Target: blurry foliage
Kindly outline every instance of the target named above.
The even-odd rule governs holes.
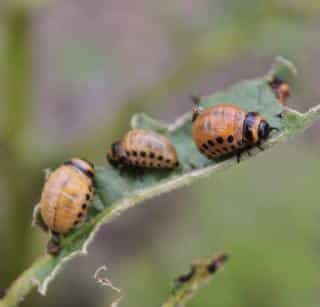
[[[0,176],[2,205],[0,209],[1,216],[0,249],[0,287],[6,287],[42,248],[45,238],[29,227],[33,204],[38,200],[43,176],[41,170],[49,166],[57,165],[66,158],[77,153],[101,160],[101,149],[128,128],[128,120],[134,111],[153,111],[156,107],[171,110],[168,98],[182,93],[186,94],[202,80],[214,87],[214,73],[231,63],[226,74],[232,78],[239,68],[244,76],[249,75],[253,67],[241,67],[244,58],[259,56],[258,62],[280,53],[295,61],[302,75],[301,82],[294,88],[295,98],[290,102],[300,109],[315,104],[318,95],[319,47],[316,43],[319,26],[320,6],[318,0],[244,1],[188,1],[190,9],[181,15],[181,7],[185,7],[179,0],[149,5],[141,1],[146,8],[146,13],[157,18],[159,6],[163,8],[157,20],[166,30],[167,39],[177,51],[177,59],[164,78],[149,90],[137,89],[137,97],[128,96],[104,126],[89,121],[85,130],[90,131],[90,137],[67,140],[62,145],[60,140],[50,140],[44,147],[42,141],[46,138],[34,123],[32,115],[38,105],[31,93],[36,89],[34,65],[38,56],[35,38],[36,19],[61,5],[61,1],[10,1],[13,11],[0,10],[0,99],[1,123],[0,162],[2,170]],[[319,177],[318,148],[301,139],[301,144],[292,146],[291,150],[280,149],[243,167],[198,185],[177,203],[173,197],[171,207],[184,203],[177,216],[164,215],[158,232],[149,227],[150,239],[142,241],[139,252],[131,250],[129,255],[114,260],[106,242],[99,250],[112,259],[113,272],[119,279],[122,288],[127,289],[132,302],[124,302],[124,306],[141,306],[141,298],[145,296],[146,307],[155,302],[161,303],[169,287],[165,285],[171,277],[179,273],[190,260],[185,255],[210,254],[214,248],[231,250],[234,258],[226,274],[221,275],[219,282],[208,288],[189,306],[204,306],[211,304],[234,306],[313,306],[320,303],[316,295],[319,285],[317,274],[319,268],[318,225],[317,220],[319,216],[317,184]],[[146,223],[157,223],[160,212],[156,212],[152,220],[143,218],[138,224],[122,225],[116,234],[119,240],[130,236],[130,241],[139,241]],[[46,299],[35,297],[23,306],[36,306],[38,302],[50,306],[67,304],[63,287],[66,277],[63,278]],[[19,92],[9,94],[14,99],[20,99],[19,113],[14,112],[14,100],[7,101],[4,94],[6,88]],[[19,136],[15,140],[3,138],[7,133],[7,122]],[[10,26],[13,19],[25,24],[18,31]],[[91,305],[105,306],[100,297],[95,301],[93,297]],[[169,226],[177,223],[184,231],[178,233]],[[18,50],[7,52],[16,44],[21,44]],[[92,1],[92,7],[101,5],[100,1]],[[88,271],[82,275],[86,286]],[[6,65],[14,65],[8,75]],[[8,115],[13,113],[13,122],[8,122]],[[27,71],[20,69],[26,65],[33,68]],[[114,66],[125,68],[119,60]],[[90,266],[87,261],[83,260],[93,271],[97,265]],[[111,102],[106,102],[106,115]],[[175,259],[168,264],[164,259]],[[77,280],[79,289],[84,285]],[[83,294],[79,292],[79,305]],[[77,298],[69,298],[69,304]],[[13,84],[8,85],[9,76]],[[316,133],[313,140],[319,140]],[[98,293],[94,288],[90,293]],[[112,243],[112,236],[107,237]],[[85,5],[81,2],[74,5]]]

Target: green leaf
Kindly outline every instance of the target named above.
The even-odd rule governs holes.
[[[36,284],[41,294],[45,294],[49,284],[64,264],[78,254],[87,252],[87,248],[96,233],[102,225],[117,217],[124,211],[139,204],[145,200],[181,187],[230,166],[238,165],[234,157],[218,162],[208,160],[198,152],[191,138],[191,112],[181,116],[176,122],[168,126],[143,114],[135,115],[132,120],[132,126],[161,132],[171,139],[176,147],[182,167],[174,171],[162,170],[146,170],[142,179],[137,177],[134,173],[127,172],[120,175],[119,171],[107,165],[98,167],[95,181],[97,188],[93,204],[89,213],[89,219],[85,224],[66,235],[62,241],[62,249],[57,257],[46,255],[35,262],[28,270],[24,272],[8,290],[5,297],[0,302],[0,306],[15,306]],[[270,72],[264,77],[242,82],[214,95],[202,98],[201,105],[207,107],[222,103],[231,103],[236,104],[248,111],[258,111],[274,126],[279,128],[281,132],[273,133],[269,139],[263,146],[267,149],[275,144],[282,143],[297,132],[302,131],[306,128],[316,119],[320,117],[320,105],[303,114],[284,108],[276,99],[268,84]],[[292,64],[286,61],[278,62],[277,70],[292,70]],[[255,148],[252,152],[252,157],[260,152]],[[244,154],[242,160],[250,158]],[[283,118],[279,117],[279,113],[283,113]],[[185,104],[191,104],[187,100]]]

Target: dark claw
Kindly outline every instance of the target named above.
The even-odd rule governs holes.
[[[59,252],[61,248],[60,245],[60,236],[55,234],[52,234],[52,238],[49,241],[47,245],[47,252],[52,255],[57,255]]]

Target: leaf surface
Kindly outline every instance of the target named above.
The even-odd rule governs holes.
[[[81,253],[86,253],[87,247],[100,227],[131,207],[139,204],[143,201],[178,188],[228,167],[237,165],[235,156],[221,161],[210,161],[198,151],[191,137],[192,116],[191,112],[183,115],[172,125],[167,125],[144,114],[135,115],[132,120],[133,127],[153,130],[162,133],[171,139],[177,150],[181,166],[174,171],[164,170],[146,170],[142,178],[138,178],[135,173],[126,172],[120,175],[119,171],[107,165],[97,167],[97,173],[95,177],[96,193],[93,203],[90,209],[88,221],[79,228],[74,230],[65,236],[62,241],[62,249],[58,256],[45,255],[39,259],[12,284],[5,296],[0,302],[0,306],[15,306],[36,284],[41,294],[45,294],[48,286],[64,263]],[[230,103],[238,105],[247,111],[253,111],[261,113],[271,125],[279,128],[280,132],[274,132],[263,146],[267,149],[276,144],[282,143],[297,132],[302,131],[306,128],[316,119],[320,117],[320,105],[303,114],[283,107],[276,98],[269,85],[270,73],[275,74],[279,71],[295,74],[292,64],[280,59],[268,74],[264,77],[251,80],[243,81],[211,96],[203,97],[201,101],[201,106],[206,108],[221,103]],[[252,153],[252,157],[261,152],[255,148]],[[245,153],[241,159],[245,160],[249,158]],[[283,117],[278,117],[281,112]],[[191,104],[187,100],[185,104]]]

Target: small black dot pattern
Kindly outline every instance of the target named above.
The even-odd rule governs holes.
[[[243,140],[236,141],[234,136],[233,135],[229,135],[225,138],[221,136],[218,136],[214,139],[210,139],[203,143],[201,145],[199,148],[200,152],[206,156],[210,159],[213,159],[218,158],[224,155],[232,153],[235,153],[240,146],[241,148],[244,144]]]
[[[81,205],[79,212],[77,214],[76,219],[73,223],[74,227],[78,225],[81,221],[81,220],[86,214],[86,212],[89,207],[94,195],[94,189],[92,185],[89,185],[88,188],[88,194],[87,192],[84,196],[84,201]]]
[[[167,155],[163,155],[158,153],[147,150],[126,150],[125,153],[126,153],[125,162],[127,165],[136,167],[149,168],[173,168],[179,166],[179,165],[178,161],[172,160],[167,158]]]

